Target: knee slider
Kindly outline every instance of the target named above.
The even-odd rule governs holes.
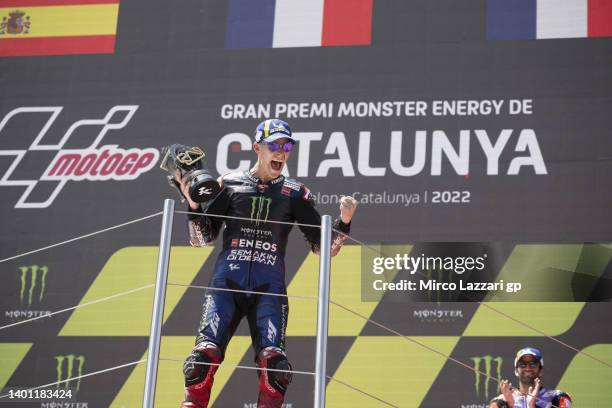
[[[287,359],[283,350],[277,347],[267,347],[259,353],[257,362],[260,368],[266,369],[265,371],[259,370],[260,381],[261,383],[263,374],[264,386],[269,389],[270,387],[284,395],[288,386],[292,380],[292,367]],[[283,370],[281,371],[270,371],[272,370]]]
[[[219,364],[222,359],[222,352],[216,344],[209,342],[203,342],[196,346],[186,360],[183,367],[183,372],[185,379],[185,386],[197,384],[205,380],[205,379],[209,373],[214,374],[218,366],[208,364]]]

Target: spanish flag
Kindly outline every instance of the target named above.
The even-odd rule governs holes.
[[[119,0],[0,0],[0,56],[21,56],[114,53],[119,5]]]

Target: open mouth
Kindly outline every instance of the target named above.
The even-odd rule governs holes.
[[[273,170],[277,171],[281,171],[283,166],[283,162],[274,160],[271,161],[271,166]]]

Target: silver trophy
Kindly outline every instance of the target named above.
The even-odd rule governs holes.
[[[192,201],[201,203],[208,201],[214,198],[221,189],[217,181],[210,173],[203,160],[205,154],[201,148],[188,146],[179,144],[173,144],[162,149],[163,158],[159,167],[169,173],[168,178],[170,185],[176,187],[182,196],[180,185],[175,178],[176,175],[180,175],[190,183],[189,195]]]

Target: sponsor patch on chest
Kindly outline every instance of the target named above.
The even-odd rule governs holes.
[[[290,190],[298,191],[300,190],[302,185],[301,183],[288,180],[285,180],[283,184],[283,190],[287,189],[287,190],[291,189]]]

